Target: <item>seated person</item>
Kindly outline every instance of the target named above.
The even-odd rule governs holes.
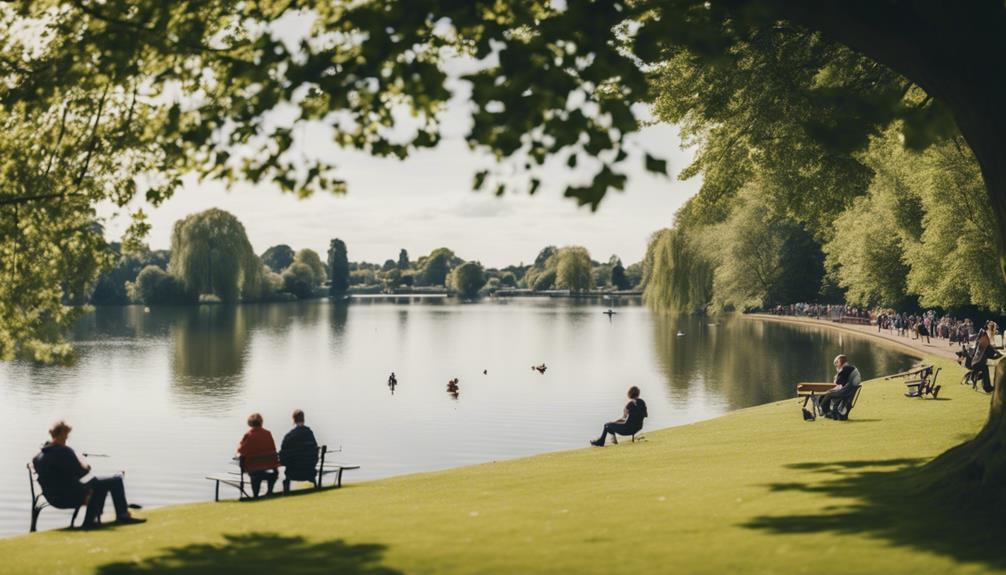
[[[79,481],[90,472],[90,466],[79,459],[74,450],[66,445],[67,440],[72,427],[62,421],[58,421],[49,430],[51,440],[43,445],[39,454],[35,456],[33,462],[43,494],[48,503],[54,507],[64,509],[73,509],[86,504],[86,512],[82,527],[87,530],[99,525],[107,495],[111,493],[116,515],[116,522],[122,524],[142,523],[147,520],[132,517],[127,503],[122,476],[95,477],[84,483]]]
[[[279,455],[281,464],[285,466],[283,485],[284,494],[289,493],[291,481],[316,481],[316,467],[318,460],[318,445],[311,429],[305,425],[305,416],[303,410],[297,409],[292,414],[294,426],[283,438]]]
[[[839,413],[838,408],[846,401],[851,400],[856,391],[861,384],[861,375],[857,368],[849,362],[846,355],[838,355],[833,362],[837,372],[834,381],[835,387],[817,399],[819,407],[826,417],[844,419],[847,415]]]
[[[637,433],[642,427],[644,418],[648,416],[647,408],[645,402],[639,397],[640,391],[638,387],[632,385],[629,389],[627,394],[630,400],[625,406],[622,419],[605,424],[600,438],[589,443],[594,446],[603,447],[607,436],[610,432],[613,438],[613,442],[617,444],[617,434],[628,436]]]
[[[279,464],[277,457],[275,444],[271,433],[263,427],[263,417],[258,413],[253,413],[248,418],[247,423],[250,428],[243,437],[236,453],[241,458],[243,470],[250,476],[253,497],[258,497],[262,481],[267,481],[267,494],[271,495],[278,475],[277,470]]]

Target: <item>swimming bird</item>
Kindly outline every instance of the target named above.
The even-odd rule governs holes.
[[[683,336],[687,335],[683,332],[679,330],[678,332],[677,330],[676,336]]]

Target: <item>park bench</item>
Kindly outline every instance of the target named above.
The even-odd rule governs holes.
[[[41,488],[38,482],[38,477],[35,469],[33,463],[29,462],[27,466],[31,498],[31,509],[30,532],[37,532],[37,520],[42,510],[46,507],[51,507],[57,509],[73,510],[69,527],[72,529],[83,503],[74,507],[64,507],[50,504],[44,497]]]
[[[329,475],[335,475],[334,487],[341,487],[344,471],[360,469],[359,465],[347,465],[324,461],[326,455],[338,451],[328,449],[326,445],[318,446],[318,457],[314,475],[311,479],[305,480],[311,483],[318,489],[322,488],[324,476]],[[221,484],[235,488],[239,493],[239,501],[253,498],[245,488],[250,485],[250,478],[247,477],[248,473],[245,467],[243,458],[236,458],[239,467],[238,471],[232,471],[220,474],[207,476],[206,479],[215,482],[215,501],[219,501]],[[278,454],[271,454],[264,456],[271,459],[276,458]]]

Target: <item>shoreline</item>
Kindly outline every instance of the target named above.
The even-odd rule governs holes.
[[[956,360],[956,348],[949,345],[944,345],[944,340],[934,340],[934,343],[926,344],[920,341],[902,337],[885,332],[878,332],[875,326],[864,326],[852,324],[844,324],[828,320],[821,320],[800,316],[783,316],[761,313],[739,314],[743,317],[752,320],[768,321],[825,328],[860,336],[868,337],[881,344],[898,347],[902,351],[919,359],[925,359],[925,356],[934,356],[944,359]]]

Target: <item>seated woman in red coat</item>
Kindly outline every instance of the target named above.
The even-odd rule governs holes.
[[[250,476],[253,497],[258,497],[263,479],[267,482],[267,494],[271,495],[278,476],[278,468],[279,464],[276,447],[271,433],[263,427],[263,416],[258,413],[253,413],[248,418],[247,423],[250,428],[243,437],[238,447],[237,454],[241,459],[243,468]]]

